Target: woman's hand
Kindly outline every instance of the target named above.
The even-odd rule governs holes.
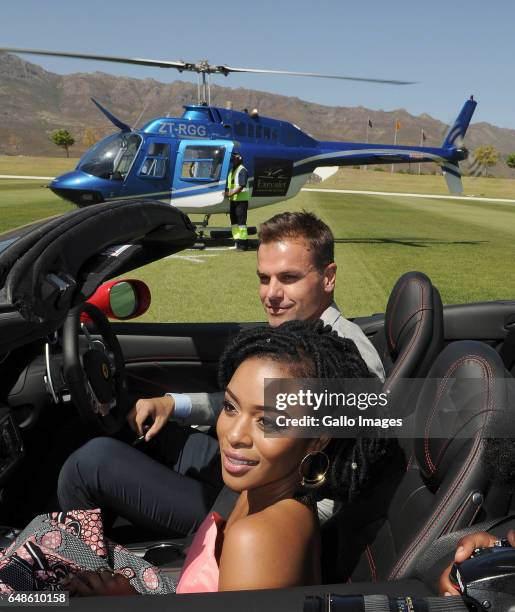
[[[494,536],[486,532],[478,532],[465,536],[458,542],[458,546],[455,555],[453,563],[461,563],[470,557],[475,549],[480,548],[491,547],[499,539]],[[459,595],[460,593],[450,581],[449,576],[453,564],[451,563],[442,574],[439,581],[439,591],[440,595]],[[515,530],[510,530],[507,535],[508,540],[512,546],[515,546]]]
[[[108,569],[95,571],[86,571],[76,575],[72,578],[63,580],[62,583],[64,589],[69,591],[70,597],[110,596],[138,595],[138,591],[133,588],[128,579],[123,576]]]

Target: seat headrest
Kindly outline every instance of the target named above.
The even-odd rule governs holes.
[[[396,283],[389,297],[385,315],[385,327],[387,346],[389,352],[394,361],[404,347],[412,340],[414,335],[424,333],[424,327],[432,328],[432,315],[434,308],[433,286],[430,280],[424,273],[413,271],[402,275]]]
[[[499,432],[494,429],[500,412],[507,409],[508,374],[498,353],[487,344],[475,341],[459,341],[448,345],[437,358],[427,376],[418,399],[415,414],[415,426],[417,434],[414,444],[415,457],[423,476],[434,485],[438,485],[444,477],[464,447],[481,442],[481,438],[492,437]]]

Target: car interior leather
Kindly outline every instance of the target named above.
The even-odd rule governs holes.
[[[424,434],[411,441],[412,454],[400,479],[380,483],[379,488],[374,488],[372,497],[335,515],[323,528],[324,581],[373,581],[413,577],[417,562],[434,540],[448,533],[508,512],[507,501],[501,487],[493,486],[484,461],[485,439],[499,433],[498,422],[509,423],[512,430],[502,432],[509,437],[515,437],[515,419],[505,419],[510,403],[510,377],[498,353],[486,344],[475,341],[460,341],[448,345],[436,360],[425,381],[417,403],[414,418],[417,430]],[[378,516],[380,507],[385,509],[384,516]]]
[[[378,349],[385,368],[386,378],[384,389],[390,393],[389,405],[395,410],[395,416],[400,416],[412,412],[415,404],[406,396],[401,379],[412,378],[423,378],[444,346],[443,307],[439,292],[426,275],[420,272],[412,271],[401,276],[393,288],[389,298],[385,314],[383,339]]]

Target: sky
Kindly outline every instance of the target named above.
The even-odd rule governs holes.
[[[415,85],[397,86],[267,75],[236,75],[215,77],[213,82],[225,86],[250,88],[291,96],[331,106],[363,106],[376,110],[406,109],[414,115],[426,113],[447,123],[452,121],[468,96],[472,94],[479,101],[473,122],[483,121],[515,129],[515,81],[512,62],[515,39],[515,2],[508,0],[435,0],[428,2],[369,0],[257,0],[239,3],[225,0],[153,0],[146,2],[111,0],[0,0],[0,47],[23,47],[158,59],[196,61],[207,58],[212,63],[243,67],[293,70],[376,78],[416,81]],[[195,76],[175,71],[80,60],[25,56],[28,60],[60,74],[99,71],[138,78],[153,78],[160,81],[194,80]]]

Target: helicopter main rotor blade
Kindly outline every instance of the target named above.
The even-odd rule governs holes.
[[[191,69],[188,64],[182,61],[162,61],[138,58],[128,58],[116,56],[108,56],[91,54],[68,52],[58,52],[54,51],[20,48],[0,48],[0,52],[9,52],[23,54],[43,55],[48,56],[72,58],[130,64],[140,65],[152,67],[169,68],[174,68],[181,71]]]
[[[348,76],[323,74],[319,73],[276,70],[245,68],[241,68],[226,66],[219,66],[221,72],[225,74],[231,72],[242,73],[246,72],[251,73],[276,74],[281,75],[325,78],[354,81],[363,82],[367,82],[384,84],[405,85],[415,84],[415,82],[396,80],[391,80]]]
[[[233,67],[225,65],[210,65],[206,59],[198,62],[172,61],[146,59],[142,58],[132,58],[81,53],[19,48],[0,48],[0,52],[9,52],[16,53],[93,60],[161,68],[172,68],[181,71],[188,71],[207,74],[222,74],[226,76],[231,73],[274,74],[278,75],[325,78],[361,82],[366,82],[383,84],[404,85],[413,84],[416,82],[387,79],[380,79],[350,76],[324,74],[320,73],[279,70]]]

